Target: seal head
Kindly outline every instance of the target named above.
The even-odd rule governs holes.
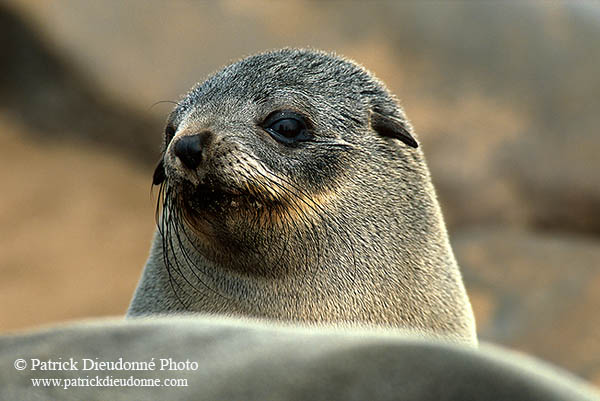
[[[473,316],[451,248],[423,155],[399,104],[381,82],[356,63],[331,54],[310,50],[285,49],[248,57],[221,70],[190,91],[170,115],[166,127],[164,152],[153,176],[153,183],[161,186],[159,228],[152,253],[130,309],[130,315],[177,310],[186,310],[255,316],[294,321],[404,327],[474,341]]]

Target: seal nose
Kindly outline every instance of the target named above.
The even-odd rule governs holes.
[[[178,139],[174,146],[174,152],[175,154],[187,168],[192,170],[197,168],[202,161],[202,157],[203,149],[206,145],[208,133],[200,133],[202,134],[188,135],[184,136]]]

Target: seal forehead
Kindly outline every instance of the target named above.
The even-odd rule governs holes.
[[[290,50],[265,53],[250,57],[232,65],[223,70],[222,73],[228,75],[228,79],[239,84],[257,84],[261,87],[284,87],[301,88],[307,91],[317,88],[330,92],[342,92],[341,84],[350,81],[355,84],[368,85],[372,80],[368,73],[357,64],[330,54],[305,50]],[[350,89],[349,85],[344,85],[343,91]]]
[[[186,97],[180,107],[182,112],[201,103],[218,103],[222,99],[259,102],[277,93],[288,92],[292,101],[294,93],[324,100],[334,98],[337,107],[363,107],[370,96],[389,97],[381,83],[360,66],[352,62],[334,55],[310,50],[285,49],[278,51],[260,54],[242,60],[224,68],[193,89]]]

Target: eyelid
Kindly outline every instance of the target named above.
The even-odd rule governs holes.
[[[268,115],[260,125],[264,128],[282,119],[289,118],[294,118],[299,120],[303,122],[309,130],[312,129],[312,125],[309,119],[303,114],[299,112],[291,110],[276,110]]]

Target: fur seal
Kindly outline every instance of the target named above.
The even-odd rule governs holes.
[[[284,49],[251,56],[228,66],[193,88],[177,105],[167,120],[163,153],[152,182],[160,187],[158,225],[149,257],[128,312],[128,317],[189,311],[232,316],[245,316],[320,325],[397,327],[476,344],[474,317],[449,241],[425,159],[401,107],[382,82],[356,63],[333,54],[307,49]]]
[[[412,336],[405,333],[373,330],[286,327],[270,322],[239,321],[233,318],[167,316],[161,318],[121,320],[95,320],[46,329],[24,334],[0,337],[0,400],[211,400],[216,401],[259,400],[398,401],[514,400],[525,401],[597,401],[600,396],[592,387],[559,368],[508,350],[484,344],[478,348]],[[48,361],[67,367],[55,371],[39,365]]]

